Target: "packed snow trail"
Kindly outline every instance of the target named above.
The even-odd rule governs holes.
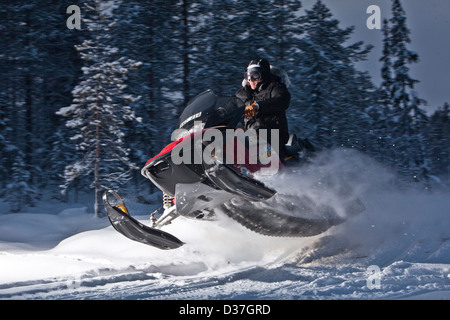
[[[83,209],[62,209],[54,214],[14,214],[0,215],[0,299],[256,299],[450,299],[450,195],[444,193],[426,194],[413,191],[399,191],[392,187],[390,172],[355,152],[336,152],[320,159],[296,176],[286,176],[276,182],[282,190],[292,193],[306,192],[309,196],[326,197],[317,199],[339,207],[337,195],[342,191],[342,182],[351,183],[351,191],[360,197],[366,208],[364,212],[320,235],[308,238],[280,238],[264,236],[251,232],[225,216],[215,222],[179,218],[164,229],[181,238],[187,245],[169,252],[153,248],[127,239],[115,231],[106,219],[94,218]],[[317,184],[317,178],[326,176],[327,184]],[[143,223],[149,223],[148,216],[136,216]]]

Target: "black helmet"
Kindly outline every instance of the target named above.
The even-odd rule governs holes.
[[[261,76],[263,80],[268,78],[268,77],[270,73],[270,63],[265,59],[258,58],[258,59],[251,60],[247,68],[246,73],[248,74],[253,72],[260,73]]]

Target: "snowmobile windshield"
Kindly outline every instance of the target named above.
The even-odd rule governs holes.
[[[232,127],[236,127],[241,120],[244,109],[244,103],[239,99],[235,97],[225,96],[218,96],[211,90],[207,90],[192,99],[184,110],[179,118],[177,128],[192,131],[194,125],[201,123],[203,128],[210,128],[216,126],[224,125]]]

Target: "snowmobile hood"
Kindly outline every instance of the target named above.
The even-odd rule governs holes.
[[[171,143],[162,149],[159,154],[158,154],[150,159],[146,162],[146,165],[153,161],[155,159],[164,155],[165,155],[174,149],[176,145],[180,143],[183,139],[184,138],[181,138]]]
[[[177,126],[178,129],[190,130],[194,127],[194,122],[200,122],[204,124],[204,128],[210,128],[215,126],[226,125],[232,127],[236,127],[241,120],[244,109],[244,103],[239,99],[235,97],[221,96],[216,95],[212,90],[208,90],[200,94],[190,101],[180,116]]]

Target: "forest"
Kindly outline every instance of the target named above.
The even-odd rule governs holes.
[[[425,102],[414,86],[421,79],[412,79],[410,67],[419,61],[420,54],[409,50],[410,36],[408,20],[400,0],[391,0],[391,17],[382,22],[383,48],[380,60],[372,63],[379,65],[381,84],[375,85],[368,72],[359,70],[356,63],[366,59],[373,46],[363,41],[351,41],[354,27],[343,28],[324,1],[317,0],[311,8],[304,8],[299,0],[225,0],[79,1],[23,0],[2,2],[0,9],[0,160],[0,198],[12,212],[18,212],[47,196],[64,201],[76,199],[80,193],[96,193],[107,188],[130,188],[146,195],[156,190],[139,174],[142,165],[169,142],[179,114],[191,98],[209,88],[222,95],[233,95],[239,89],[247,63],[255,57],[265,58],[288,73],[292,98],[288,114],[290,131],[310,140],[318,149],[345,148],[357,150],[396,171],[398,188],[418,187],[430,191],[435,188],[448,187],[450,180],[450,108],[447,102],[431,114],[425,112]],[[81,13],[81,28],[68,29],[66,22],[70,15],[66,9],[71,5],[79,6]]]

